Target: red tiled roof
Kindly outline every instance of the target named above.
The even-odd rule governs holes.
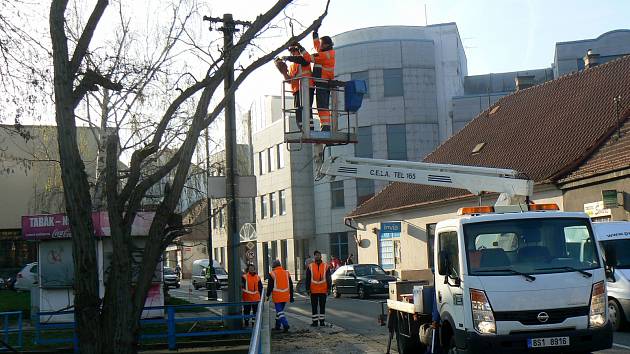
[[[601,146],[576,169],[560,180],[563,183],[577,180],[609,172],[622,169],[630,168],[630,119],[628,119],[615,130],[607,141]]]
[[[624,99],[622,117],[624,122],[630,115],[630,55],[596,67],[561,77],[537,86],[520,91],[503,98],[480,114],[458,133],[447,140],[422,161],[429,162],[514,169],[527,175],[538,184],[555,182],[566,176],[582,177],[587,174],[628,165],[630,158],[629,142],[626,137],[621,143],[614,143],[610,138],[617,124],[616,110],[613,99],[619,95]],[[423,204],[468,195],[467,191],[394,182],[348,215],[353,217],[412,207]],[[486,143],[479,153],[473,155],[472,150],[480,143]]]

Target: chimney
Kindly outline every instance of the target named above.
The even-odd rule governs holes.
[[[586,54],[583,59],[584,63],[584,68],[586,69],[594,67],[599,64],[599,60],[600,54],[597,54],[593,53],[592,49],[588,49]]]
[[[536,85],[535,79],[535,75],[519,75],[517,74],[515,81],[516,87],[516,91],[519,91]]]

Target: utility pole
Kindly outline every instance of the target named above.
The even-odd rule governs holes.
[[[241,301],[240,292],[240,268],[238,247],[240,242],[238,231],[238,221],[236,203],[236,187],[235,183],[237,160],[235,106],[234,94],[228,93],[234,81],[234,70],[231,55],[234,33],[239,31],[235,25],[247,26],[252,23],[244,21],[234,21],[232,14],[224,14],[222,19],[203,16],[206,21],[224,24],[218,30],[223,32],[224,38],[224,91],[226,96],[224,113],[225,119],[225,150],[226,204],[227,221],[226,226],[228,257],[228,269],[229,269],[227,298],[228,302],[237,302]],[[241,320],[227,320],[228,328],[241,328]],[[230,306],[228,310],[228,315],[237,315],[241,312],[239,306]]]
[[[209,134],[208,127],[205,131],[206,168],[206,180],[207,202],[208,233],[207,247],[209,262],[209,266],[206,271],[206,285],[208,292],[207,296],[209,301],[212,300],[217,300],[217,285],[215,280],[213,262],[212,226],[212,207],[209,187],[210,173],[210,161]]]

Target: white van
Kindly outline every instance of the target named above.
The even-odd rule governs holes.
[[[192,284],[195,289],[206,287],[206,270],[209,264],[209,259],[200,259],[193,262],[192,273]],[[216,276],[219,282],[219,288],[222,287],[227,286],[228,282],[228,274],[224,268],[215,260],[213,260],[213,269]]]
[[[603,250],[604,255],[612,269],[612,276],[608,277],[607,281],[609,318],[614,330],[618,330],[622,326],[627,323],[630,318],[630,222],[626,221],[610,222],[593,223],[594,232],[597,240]]]

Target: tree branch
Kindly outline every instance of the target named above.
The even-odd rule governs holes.
[[[77,73],[83,59],[86,54],[96,28],[108,4],[109,0],[98,0],[90,17],[83,31],[75,49],[73,56],[70,63],[70,73]]]

